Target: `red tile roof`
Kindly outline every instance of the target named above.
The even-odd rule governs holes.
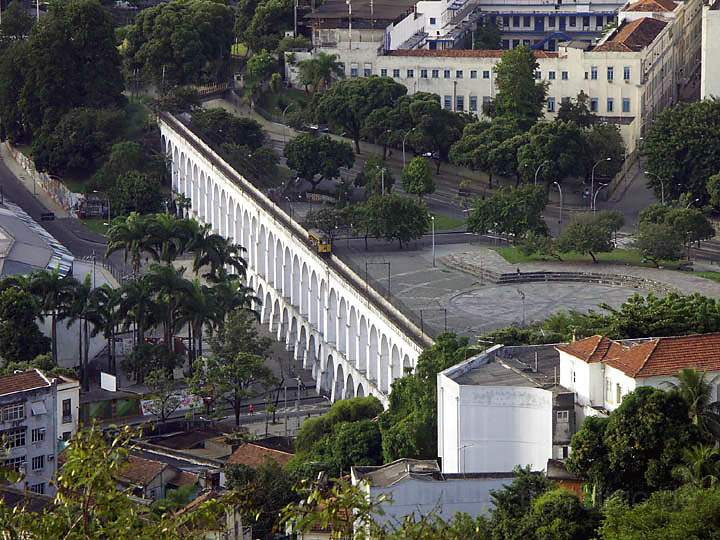
[[[32,370],[24,372],[8,375],[0,377],[0,396],[2,396],[14,393],[27,391],[50,386],[50,382],[37,370]]]
[[[230,465],[241,464],[253,468],[257,468],[267,460],[275,461],[281,465],[284,465],[291,460],[294,454],[262,446],[252,443],[246,443],[236,449],[226,462]]]
[[[720,333],[654,338],[649,340],[627,345],[599,336],[594,336],[556,348],[589,363],[600,361],[625,373],[634,378],[640,378],[656,376],[675,376],[682,368],[692,368],[708,372],[720,372]],[[607,350],[603,352],[604,342],[610,342]]]
[[[440,50],[418,49],[409,50],[403,49],[387,51],[387,55],[392,56],[425,57],[459,57],[482,58],[501,58],[507,50],[491,50],[479,49],[471,50],[449,49]],[[559,53],[540,50],[533,51],[536,58],[557,58]]]
[[[639,0],[622,11],[637,12],[670,12],[674,11],[678,4],[671,0]]]
[[[198,483],[199,479],[199,475],[188,471],[178,471],[173,478],[169,479],[169,483],[179,487],[187,485],[194,485]]]
[[[663,21],[647,17],[643,17],[620,26],[614,34],[606,41],[592,49],[597,52],[636,52],[640,51],[652,43],[657,36],[668,23]]]
[[[165,463],[148,459],[130,455],[127,463],[120,469],[119,480],[122,482],[142,486],[147,486],[155,478],[169,466]]]

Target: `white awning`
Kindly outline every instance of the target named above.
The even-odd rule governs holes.
[[[31,411],[33,416],[41,415],[47,413],[47,410],[44,401],[36,401],[38,402],[33,402],[31,405]]]

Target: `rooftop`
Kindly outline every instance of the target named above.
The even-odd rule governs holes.
[[[638,340],[615,341],[601,336],[593,336],[565,345],[556,346],[558,350],[569,354],[588,363],[601,362],[620,370],[631,377],[674,376],[683,368],[692,368],[709,372],[720,372],[720,333],[654,338]]]
[[[0,396],[10,395],[10,394],[32,390],[51,386],[50,382],[38,369],[28,371],[4,376],[0,377]]]
[[[374,487],[390,487],[406,479],[412,479],[424,481],[430,481],[467,480],[483,478],[514,478],[515,472],[483,473],[442,473],[436,460],[421,460],[406,458],[402,458],[389,464],[378,466],[352,466],[352,475],[359,480],[364,480]]]
[[[141,486],[146,486],[151,483],[153,479],[157,477],[168,465],[162,462],[139,457],[134,455],[130,455],[126,464],[122,467],[119,480],[125,483]]]
[[[660,13],[665,12],[671,12],[676,9],[677,5],[673,0],[639,0],[636,2],[632,3],[622,11],[635,12],[656,12]]]
[[[638,52],[649,46],[668,23],[657,19],[645,17],[629,22],[625,22],[612,33],[609,38],[594,48],[594,52]]]
[[[404,17],[413,11],[416,0],[352,0],[352,15],[353,23],[360,20],[391,21]],[[348,19],[348,6],[345,0],[329,0],[316,8],[314,12],[307,14],[305,18],[319,20],[338,19]],[[377,29],[383,29],[385,25],[379,24]],[[371,4],[373,8],[371,15]]]
[[[493,50],[477,49],[471,50],[449,49],[438,50],[420,49],[398,49],[385,52],[389,56],[427,57],[457,57],[480,58],[501,58],[506,51],[504,50]],[[558,57],[558,53],[541,50],[533,50],[534,54],[536,58],[554,58]]]
[[[226,463],[229,465],[245,465],[252,468],[257,468],[268,460],[276,462],[281,465],[285,465],[293,458],[294,454],[287,452],[263,446],[250,442],[242,445],[236,449],[228,459]]]
[[[23,509],[25,512],[40,513],[53,503],[53,497],[36,494],[30,491],[25,491],[17,489],[4,485],[0,485],[0,500],[9,508],[13,508],[19,505],[24,505]]]

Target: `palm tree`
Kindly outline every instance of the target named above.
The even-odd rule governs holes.
[[[711,402],[712,396],[712,388],[711,383],[707,381],[707,373],[691,368],[685,368],[680,370],[677,376],[678,383],[667,382],[687,403],[691,422],[705,433],[720,440],[720,402]]]
[[[311,86],[313,90],[313,94],[322,89],[331,85],[334,80],[344,77],[344,68],[337,55],[329,54],[320,52],[317,56],[298,63],[298,73],[300,82],[306,87]]]
[[[222,270],[228,267],[233,268],[239,277],[245,277],[247,264],[241,254],[246,250],[239,245],[231,243],[227,238],[215,233],[210,233],[208,228],[201,228],[191,243],[191,248],[194,252],[193,271],[198,272],[203,266],[209,266],[209,271],[202,276],[215,283],[222,279]]]
[[[144,244],[150,247],[153,254],[154,259],[159,262],[163,262],[169,265],[175,260],[186,250],[193,233],[192,229],[185,224],[188,220],[181,220],[170,214],[165,214],[161,213],[150,217],[147,221],[146,236]]]
[[[227,275],[223,269],[219,273],[219,281],[214,285],[213,289],[216,294],[218,304],[223,315],[221,325],[228,314],[237,309],[245,309],[254,313],[257,319],[260,315],[253,308],[253,303],[258,304],[261,300],[254,295],[254,290],[246,286],[238,279]]]
[[[143,343],[146,331],[152,326],[157,319],[157,314],[158,308],[155,298],[154,291],[147,277],[147,275],[139,278],[126,282],[121,289],[121,295],[119,305],[119,309],[125,330],[132,325],[134,328],[134,341],[136,346]]]
[[[77,283],[71,295],[67,308],[67,328],[70,328],[74,323],[78,323],[79,329],[79,349],[81,380],[83,390],[88,391],[89,389],[88,363],[89,359],[89,342],[88,323],[91,318],[94,318],[94,312],[95,307],[91,301],[92,288],[90,275],[86,275],[85,280],[81,283]]]
[[[120,310],[118,309],[120,305],[122,290],[113,288],[106,283],[101,286],[93,290],[91,294],[91,301],[94,306],[94,328],[90,336],[95,337],[102,329],[103,335],[107,340],[108,350],[108,371],[115,374],[116,368],[115,340],[116,330],[122,319]]]
[[[187,324],[189,348],[189,370],[192,374],[194,360],[203,354],[203,331],[205,327],[216,328],[221,322],[224,317],[224,313],[221,303],[221,293],[215,288],[211,288],[201,284],[200,280],[196,279],[191,282],[191,288],[182,296],[179,310],[180,314],[178,322],[178,328]]]
[[[192,287],[191,282],[183,277],[185,267],[178,269],[172,266],[164,266],[152,264],[146,276],[150,289],[154,292],[157,305],[159,318],[162,323],[164,340],[170,352],[174,352],[174,339],[178,323],[181,300],[184,295],[190,294]]]
[[[715,447],[707,445],[696,445],[684,451],[683,459],[684,463],[676,467],[673,472],[676,477],[686,484],[690,484],[694,487],[701,488],[715,487],[720,479],[720,450]]]
[[[114,219],[111,226],[108,231],[108,240],[106,253],[105,257],[109,257],[114,251],[124,250],[126,263],[130,256],[132,263],[133,271],[136,275],[139,273],[142,254],[144,252],[151,252],[156,259],[157,255],[147,243],[148,235],[148,222],[147,218],[135,212],[131,212],[127,217],[119,217]]]
[[[51,271],[44,270],[34,273],[29,283],[29,291],[39,299],[43,314],[51,316],[51,332],[52,354],[53,361],[57,364],[57,322],[66,317],[66,310],[79,283],[76,279],[70,276],[62,276],[57,268]]]

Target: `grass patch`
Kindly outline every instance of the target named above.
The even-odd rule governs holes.
[[[99,218],[89,218],[81,220],[81,221],[88,229],[96,233],[106,236],[109,228],[109,224],[106,220]]]
[[[708,279],[716,282],[720,282],[720,272],[716,271],[699,271],[697,272],[693,272],[693,276],[694,275]]]
[[[247,55],[248,50],[247,46],[243,43],[236,43],[232,45],[231,50],[231,54],[235,56],[243,56],[243,57]]]
[[[465,220],[458,218],[441,214],[432,214],[435,219],[435,231],[450,231],[465,228]]]
[[[561,253],[562,261],[559,261],[555,258],[538,254],[526,255],[520,251],[516,246],[493,248],[510,264],[534,262],[585,263],[592,263],[592,258],[588,255],[575,252]],[[627,249],[616,249],[610,252],[595,254],[599,263],[626,265],[652,268],[656,266],[652,262],[644,260],[639,251]],[[660,266],[669,269],[676,269],[680,263],[677,261],[661,261]],[[719,280],[720,282],[720,273],[718,273]]]
[[[264,93],[259,100],[258,105],[273,115],[281,116],[284,109],[289,106],[288,112],[295,109],[301,109],[305,107],[311,97],[303,91],[295,88],[282,88],[277,94],[269,91]]]

